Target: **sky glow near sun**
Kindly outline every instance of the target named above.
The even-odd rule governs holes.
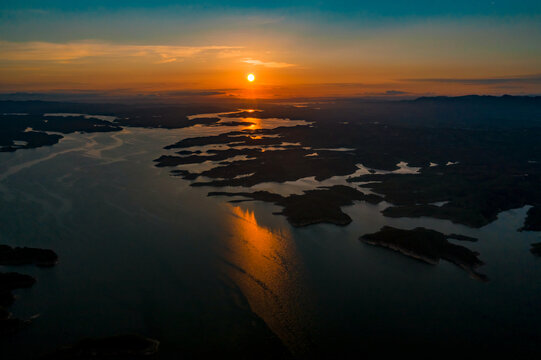
[[[474,2],[462,0],[447,3],[429,1],[393,2],[393,7],[380,2],[359,0],[352,2],[321,1],[317,8],[310,2],[253,2],[247,7],[245,2],[214,2],[220,6],[184,7],[162,0],[136,6],[126,0],[112,2],[96,0],[100,6],[89,8],[76,2],[27,0],[23,2],[0,2],[0,92],[79,90],[158,92],[171,92],[209,96],[266,97],[369,96],[392,97],[424,95],[499,94],[541,94],[541,2],[528,0],[520,1]],[[258,74],[256,81],[251,81],[246,74]]]

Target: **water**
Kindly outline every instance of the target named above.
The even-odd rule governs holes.
[[[439,219],[387,219],[378,212],[387,205],[359,203],[343,209],[354,221],[348,226],[317,225],[299,229],[291,227],[283,217],[271,214],[280,208],[263,202],[227,203],[227,199],[205,196],[213,188],[192,188],[187,181],[169,175],[170,168],[157,168],[152,161],[167,152],[161,148],[185,137],[215,134],[237,128],[197,127],[176,130],[127,128],[119,133],[70,134],[54,146],[0,154],[0,242],[9,244],[52,248],[60,255],[60,263],[54,268],[19,267],[13,270],[33,275],[39,280],[33,288],[15,291],[18,298],[10,310],[21,319],[40,313],[40,317],[15,336],[0,341],[2,358],[34,355],[85,337],[137,332],[161,340],[160,359],[178,358],[178,354],[236,354],[248,351],[249,344],[264,352],[276,345],[270,340],[273,332],[295,355],[303,356],[316,349],[356,349],[362,341],[408,335],[421,339],[472,339],[489,344],[502,340],[528,343],[533,338],[541,339],[541,262],[529,253],[530,243],[540,241],[539,234],[516,231],[522,224],[527,208],[502,212],[497,221],[481,229],[472,229]],[[377,231],[384,224],[408,229],[423,226],[446,233],[458,233],[479,238],[479,242],[462,244],[481,253],[485,266],[479,269],[491,279],[487,284],[470,279],[467,273],[446,262],[430,266],[384,249],[369,246],[357,240],[361,234]],[[315,179],[305,179],[299,183],[275,186],[283,192],[298,192],[302,187],[313,188]],[[343,177],[326,183],[343,183]],[[259,119],[261,127],[268,119]]]

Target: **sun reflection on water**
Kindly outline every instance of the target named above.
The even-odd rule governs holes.
[[[242,128],[242,130],[258,130],[262,128],[262,124],[261,123],[262,119],[258,118],[250,117],[249,118],[245,118],[242,120],[248,122],[252,123],[252,124]]]
[[[289,346],[298,346],[303,343],[301,339],[303,331],[299,328],[302,323],[299,318],[302,312],[300,299],[302,291],[302,262],[300,258],[288,226],[270,228],[259,223],[253,210],[229,204],[231,214],[230,223],[231,231],[228,242],[228,250],[227,263],[230,276],[238,285],[248,300],[253,311],[260,316],[275,333]],[[305,293],[302,298],[307,298]]]
[[[291,235],[288,228],[271,229],[259,224],[252,209],[244,209],[239,206],[228,205],[231,207],[232,219],[231,225],[234,239],[230,244],[232,250],[236,255],[237,265],[241,267],[248,273],[262,281],[266,284],[266,287],[272,286],[275,290],[279,290],[282,286],[283,277],[288,275],[284,273],[288,270],[288,260],[295,255],[295,250],[291,241]]]

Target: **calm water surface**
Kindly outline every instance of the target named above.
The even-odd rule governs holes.
[[[161,340],[160,359],[178,358],[178,354],[198,354],[214,350],[236,352],[248,343],[264,343],[273,332],[295,355],[305,355],[315,349],[357,349],[359,342],[404,336],[426,339],[474,340],[481,342],[541,340],[541,262],[529,253],[530,243],[540,241],[539,234],[516,231],[522,224],[527,208],[501,213],[497,221],[480,229],[471,229],[442,220],[384,218],[379,212],[386,204],[374,205],[359,203],[343,209],[354,219],[348,227],[321,225],[295,229],[282,217],[271,214],[280,208],[261,202],[228,203],[226,198],[210,198],[205,195],[213,188],[192,188],[187,181],[169,175],[170,168],[157,168],[152,161],[167,152],[163,147],[186,137],[217,134],[236,127],[196,127],[174,130],[128,128],[116,133],[68,135],[55,146],[0,154],[0,242],[5,244],[53,248],[60,256],[60,264],[48,270],[32,267],[2,268],[31,274],[39,280],[33,288],[15,291],[18,298],[10,310],[20,318],[41,314],[29,327],[2,342],[0,352],[10,357],[17,355],[32,356],[84,337],[136,332]],[[479,252],[486,265],[479,269],[491,279],[487,284],[470,279],[467,273],[447,262],[432,267],[384,249],[367,246],[358,240],[360,235],[378,230],[384,224],[408,229],[423,226],[447,233],[455,232],[479,238],[479,242],[463,244]],[[320,185],[311,178],[285,184],[262,184],[257,187],[284,193],[297,192]],[[284,125],[288,120],[252,118],[258,128]],[[344,178],[333,178],[324,184],[344,183]]]

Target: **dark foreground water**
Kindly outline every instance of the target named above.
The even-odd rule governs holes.
[[[407,339],[411,341],[453,344],[475,343],[487,347],[504,342],[525,348],[541,344],[541,261],[529,252],[530,243],[540,241],[539,234],[515,231],[522,225],[527,208],[501,213],[497,221],[481,229],[471,229],[442,220],[385,218],[379,213],[381,206],[360,203],[344,209],[354,220],[348,227],[317,225],[299,229],[291,227],[283,217],[271,214],[279,208],[262,202],[227,203],[227,199],[206,197],[211,188],[192,188],[187,181],[169,175],[169,169],[155,167],[151,161],[164,153],[163,147],[186,137],[232,130],[200,127],[179,130],[126,129],[118,133],[68,135],[56,146],[0,154],[0,242],[12,245],[52,248],[60,255],[60,263],[50,270],[31,267],[8,268],[35,276],[39,280],[31,289],[15,291],[18,298],[10,309],[17,317],[41,316],[17,335],[1,340],[0,358],[30,357],[89,336],[102,336],[133,331],[161,340],[160,359],[209,353],[251,355],[281,347],[273,334],[296,356],[327,352],[362,353],[363,344]],[[357,240],[361,234],[377,231],[383,224],[407,229],[422,226],[448,233],[459,233],[479,238],[479,242],[461,244],[480,252],[485,265],[479,270],[489,276],[491,282],[483,283],[469,278],[467,273],[446,262],[430,266],[384,249],[368,246]],[[315,186],[312,179],[275,187],[282,193]],[[261,187],[273,189],[273,183]]]

